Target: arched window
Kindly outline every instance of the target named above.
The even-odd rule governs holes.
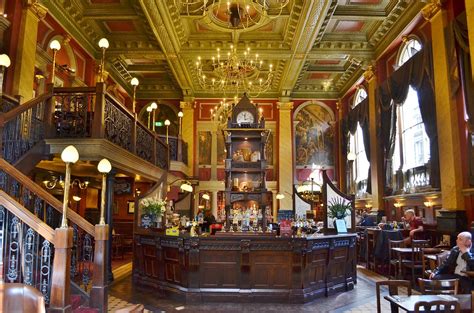
[[[430,148],[429,139],[426,133],[419,106],[418,95],[416,91],[410,85],[406,101],[398,108],[397,121],[396,143],[393,158],[393,172],[401,171],[403,172],[426,164],[430,158]],[[401,66],[422,48],[419,40],[415,38],[410,38],[401,46],[398,56],[397,65]]]
[[[352,162],[352,172],[349,178],[351,186],[351,191],[355,193],[360,196],[365,190],[365,184],[360,184],[367,179],[368,171],[370,165],[368,161],[366,156],[364,143],[363,138],[362,128],[358,124],[357,129],[355,134],[350,136],[350,150],[355,156],[355,160],[350,160],[354,162]],[[354,101],[352,107],[353,108],[356,106],[366,98],[367,98],[367,91],[363,88],[359,88],[356,93],[354,97]],[[352,185],[352,184],[356,183],[358,187],[356,191]]]

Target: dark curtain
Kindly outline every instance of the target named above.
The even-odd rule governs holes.
[[[474,84],[471,69],[471,63],[469,47],[469,42],[466,17],[466,13],[462,12],[453,22],[453,30],[456,43],[456,49],[459,59],[460,74],[464,99],[465,107],[468,117],[468,123],[469,133],[467,138],[470,155],[469,154],[470,176],[469,180],[471,184],[474,184],[474,159],[472,155],[472,141],[471,137],[474,130]]]
[[[381,86],[378,90],[378,105],[381,110],[381,137],[384,153],[384,163],[386,176],[385,187],[387,188],[391,181],[392,172],[391,168],[393,152],[395,147],[396,129],[396,118],[397,120],[396,105],[402,104],[406,99],[410,85],[417,91],[418,95],[420,110],[427,135],[430,140],[430,157],[431,161],[430,174],[430,183],[432,187],[437,188],[440,186],[439,181],[439,164],[436,121],[436,111],[432,80],[431,46],[427,43],[425,47],[394,72]]]

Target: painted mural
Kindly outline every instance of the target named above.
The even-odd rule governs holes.
[[[212,136],[210,131],[200,131],[198,134],[199,140],[198,144],[199,148],[199,164],[202,165],[210,165],[211,163],[211,153],[209,153],[211,150],[211,144]]]
[[[304,166],[314,164],[321,167],[330,167],[334,166],[334,117],[331,111],[326,107],[316,103],[310,104],[301,109],[296,115],[294,123],[295,127],[296,161],[296,166]]]

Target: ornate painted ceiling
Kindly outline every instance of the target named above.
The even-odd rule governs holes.
[[[234,30],[226,26],[226,13],[221,11],[219,24],[199,14],[188,15],[185,10],[175,7],[175,0],[42,0],[50,13],[73,35],[86,50],[100,59],[101,52],[97,44],[101,37],[109,38],[110,46],[106,53],[107,70],[121,85],[130,91],[129,80],[135,76],[140,80],[137,97],[145,98],[220,97],[208,90],[202,88],[197,79],[196,58],[201,55],[203,62],[209,62],[218,47],[227,51],[232,43],[241,51],[249,47],[259,54],[261,59],[274,65],[274,76],[271,87],[259,97],[324,98],[340,98],[360,78],[365,67],[378,57],[418,13],[423,4],[417,0],[290,0],[280,15],[267,19],[259,25],[242,30]]]

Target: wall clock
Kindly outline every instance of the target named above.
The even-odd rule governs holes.
[[[253,114],[248,111],[242,111],[240,112],[239,112],[236,118],[236,122],[240,124],[243,123],[252,123],[254,122],[254,118]]]

